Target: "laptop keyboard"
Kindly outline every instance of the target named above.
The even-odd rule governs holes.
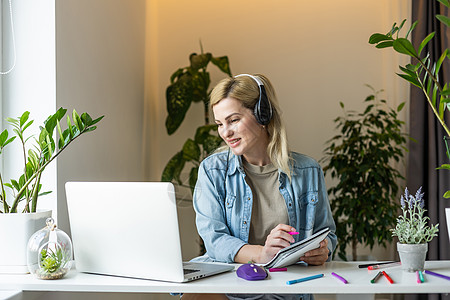
[[[185,275],[196,272],[201,271],[197,269],[183,269],[184,273],[184,275]]]

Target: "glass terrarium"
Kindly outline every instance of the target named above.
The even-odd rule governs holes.
[[[28,242],[27,259],[28,270],[32,274],[41,279],[58,279],[63,277],[70,269],[72,265],[72,244],[70,238],[64,231],[57,229],[53,219],[49,217],[46,221],[47,226],[33,234]]]

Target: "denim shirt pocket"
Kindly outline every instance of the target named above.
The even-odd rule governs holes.
[[[232,211],[236,198],[236,196],[231,194],[228,194],[225,200],[226,218],[227,225],[231,230],[231,223]]]
[[[318,192],[308,192],[303,194],[299,198],[299,225],[299,229],[306,232],[311,231],[314,227],[316,211],[316,207],[318,200]]]

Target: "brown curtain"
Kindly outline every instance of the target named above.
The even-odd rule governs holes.
[[[427,260],[450,260],[450,246],[445,217],[445,208],[450,206],[450,199],[445,199],[441,196],[450,188],[450,170],[436,170],[442,163],[449,163],[444,142],[445,131],[444,131],[431,110],[423,93],[419,88],[411,85],[410,110],[410,135],[418,142],[411,142],[409,148],[409,158],[407,180],[407,186],[413,194],[421,185],[425,194],[426,208],[432,224],[439,223],[439,235],[430,242],[427,256]],[[412,0],[412,21],[420,20],[412,35],[412,41],[416,49],[422,40],[431,32],[436,32],[435,36],[424,51],[430,53],[432,62],[436,61],[445,49],[449,47],[449,29],[443,25],[435,18],[436,14],[449,15],[448,9],[437,1],[423,0]],[[405,299],[450,299],[450,295],[429,294],[431,295],[408,295]],[[446,60],[439,74],[441,82],[450,82],[450,68],[448,60]],[[446,124],[450,124],[447,119]]]

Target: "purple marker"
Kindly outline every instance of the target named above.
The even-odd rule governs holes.
[[[429,275],[431,275],[442,278],[448,280],[450,280],[450,276],[448,276],[437,273],[431,271],[425,270],[424,272]]]
[[[332,275],[341,281],[345,284],[349,283],[348,282],[346,279],[337,274],[333,272],[330,274]]]

